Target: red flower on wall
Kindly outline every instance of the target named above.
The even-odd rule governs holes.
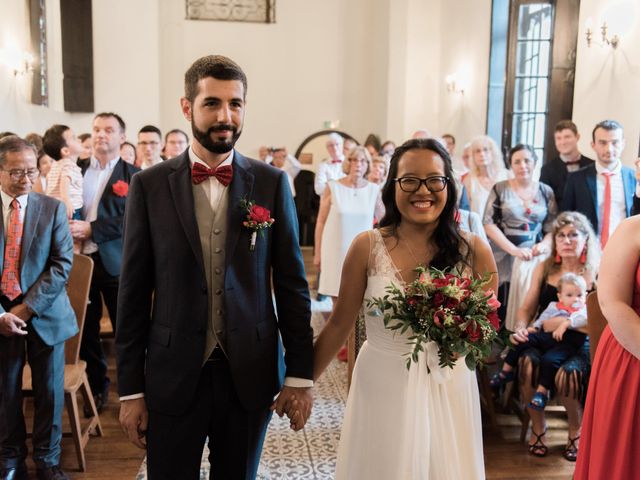
[[[129,185],[129,184],[122,180],[118,180],[112,185],[113,193],[117,196],[121,197],[125,197],[128,195]]]

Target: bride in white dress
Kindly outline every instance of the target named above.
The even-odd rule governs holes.
[[[497,270],[487,243],[472,234],[459,234],[454,218],[456,194],[449,155],[438,142],[428,139],[408,140],[396,150],[391,161],[389,179],[383,193],[386,214],[379,229],[361,234],[354,240],[345,261],[338,299],[333,313],[315,344],[315,379],[319,376],[345,341],[361,308],[365,312],[367,338],[356,360],[339,447],[336,474],[336,480],[467,480],[484,479],[484,468],[480,405],[475,373],[467,368],[463,359],[459,359],[453,369],[439,367],[435,344],[429,344],[426,352],[407,370],[403,354],[409,351],[407,336],[384,328],[382,316],[368,314],[367,298],[384,296],[386,286],[393,282],[397,285],[415,280],[414,268],[420,264],[437,267],[462,266],[472,276]],[[497,288],[496,276],[486,288]]]

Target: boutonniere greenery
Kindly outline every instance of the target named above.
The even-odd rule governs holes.
[[[252,231],[249,246],[250,251],[254,251],[258,232],[263,238],[264,234],[264,231],[274,223],[275,219],[271,217],[270,211],[266,208],[256,204],[255,201],[244,198],[240,202],[240,206],[246,213],[246,218],[243,222],[244,227]]]

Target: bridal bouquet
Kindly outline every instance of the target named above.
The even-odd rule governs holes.
[[[410,329],[409,343],[412,347],[411,351],[406,353],[408,357],[406,364],[408,370],[413,362],[418,362],[419,352],[424,351],[426,342],[432,341],[436,343],[438,350],[439,367],[453,367],[458,356],[465,356],[465,361],[468,368],[474,370],[479,363],[490,354],[492,342],[498,337],[499,319],[496,309],[501,305],[492,291],[486,291],[482,288],[490,281],[491,273],[486,273],[482,278],[474,279],[465,277],[458,271],[443,271],[433,268],[427,269],[421,266],[415,269],[419,277],[402,289],[393,284],[385,288],[388,294],[381,298],[368,299],[368,307],[372,308],[369,314],[375,316],[384,316],[384,324],[386,328],[404,333]]]

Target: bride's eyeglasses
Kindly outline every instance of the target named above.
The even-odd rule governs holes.
[[[420,188],[423,183],[429,191],[433,193],[441,192],[445,189],[448,183],[448,177],[442,176],[432,176],[423,179],[416,177],[407,176],[407,177],[396,178],[392,180],[396,182],[404,192],[411,193],[417,192]]]

